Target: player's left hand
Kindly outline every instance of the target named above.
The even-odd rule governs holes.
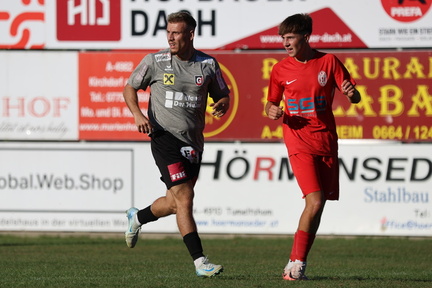
[[[212,103],[211,102],[210,107],[212,107],[213,111],[212,110],[212,115],[216,117],[221,117],[225,115],[229,108],[229,97],[223,97],[225,98],[221,98],[218,102]]]
[[[361,100],[361,96],[359,92],[351,82],[347,80],[344,80],[341,86],[341,89],[342,93],[346,95],[351,103],[359,103]]]
[[[344,80],[341,86],[341,90],[343,94],[349,97],[352,97],[354,95],[355,89],[354,85],[349,81],[348,80]]]

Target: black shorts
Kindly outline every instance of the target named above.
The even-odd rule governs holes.
[[[165,184],[168,190],[169,189],[174,186],[191,180],[195,183],[198,177],[200,169],[202,157],[202,152],[199,152],[188,144],[180,140],[167,131],[158,131],[151,134],[151,150],[155,161],[161,174],[161,179]]]

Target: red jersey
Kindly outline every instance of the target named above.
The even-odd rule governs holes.
[[[343,81],[348,80],[354,85],[356,84],[345,67],[336,56],[316,51],[315,56],[304,64],[292,57],[288,57],[275,64],[272,70],[269,85],[267,100],[271,102],[279,103],[283,97],[285,104],[283,123],[284,140],[290,155],[301,153],[332,156],[337,155],[338,146],[335,120],[332,110],[332,106],[335,88],[340,89]]]

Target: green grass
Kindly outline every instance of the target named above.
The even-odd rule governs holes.
[[[181,239],[177,237],[171,237],[146,239],[146,235],[142,235],[138,244],[134,249],[127,248],[121,235],[107,238],[102,235],[76,236],[72,234],[65,237],[45,235],[35,237],[2,234],[0,238],[0,287],[168,287],[191,287],[195,288],[216,287],[226,288],[237,287],[360,287],[432,287],[432,239],[398,238],[334,238],[318,237],[309,257],[307,274],[312,281],[284,281],[281,277],[282,270],[286,263],[292,241],[292,237],[243,237],[215,238],[202,236],[205,252],[213,262],[223,264],[226,270],[221,276],[209,279],[202,279],[195,276],[193,264]]]

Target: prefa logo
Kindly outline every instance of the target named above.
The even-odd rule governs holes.
[[[417,20],[423,17],[428,11],[431,5],[432,0],[381,0],[381,3],[384,9],[389,16],[394,19],[401,22],[412,22]]]
[[[57,0],[56,14],[57,32],[57,39],[61,41],[119,41],[121,37],[121,5],[120,0]]]

